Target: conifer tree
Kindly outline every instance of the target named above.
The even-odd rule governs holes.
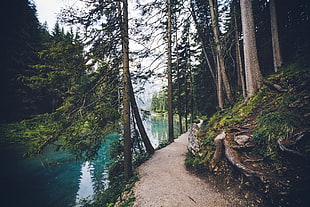
[[[30,65],[34,64],[37,60],[36,54],[42,45],[41,27],[36,16],[36,9],[34,4],[27,0],[13,0],[2,2],[0,10],[0,21],[3,28],[4,28],[0,35],[0,43],[1,47],[0,60],[1,75],[0,80],[1,105],[0,110],[0,121],[14,121],[28,117],[32,114],[37,113],[36,102],[36,98],[30,89],[22,83],[20,76],[27,75]]]
[[[172,142],[174,141],[173,122],[173,116],[172,95],[173,97],[172,90],[172,48],[171,50],[172,42],[172,27],[171,0],[167,0],[167,32],[168,56],[167,70],[168,76],[168,133],[169,141]]]

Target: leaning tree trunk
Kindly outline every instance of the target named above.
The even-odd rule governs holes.
[[[209,3],[212,21],[212,25],[213,29],[214,37],[216,48],[216,56],[218,57],[217,59],[219,62],[218,67],[220,68],[219,71],[221,74],[223,82],[223,86],[224,86],[228,101],[232,104],[233,104],[233,99],[229,82],[226,71],[224,59],[220,42],[219,36],[220,36],[218,23],[217,19],[218,19],[217,9],[217,5],[216,3],[214,4],[213,0],[209,0]]]
[[[282,63],[282,58],[280,48],[278,30],[276,13],[276,9],[275,0],[270,0],[270,8],[271,26],[272,42],[273,54],[273,58],[274,68],[275,72],[277,72],[279,67],[281,67]]]
[[[172,99],[172,55],[172,51],[171,46],[172,42],[171,27],[172,20],[171,19],[171,0],[167,0],[167,4],[168,8],[167,7],[168,13],[167,31],[168,45],[168,69],[167,67],[168,71],[168,134],[169,142],[173,142],[174,141],[173,122],[173,118]]]
[[[200,24],[198,23],[196,15],[194,11],[194,6],[192,0],[190,1],[191,7],[191,9],[190,9],[194,22],[195,26],[197,30],[197,33],[202,45],[202,51],[203,53],[209,68],[209,70],[215,85],[216,85],[216,78],[211,65],[210,59],[208,55],[206,50],[207,46],[207,42],[206,44],[203,38],[203,33],[202,33]]]
[[[252,4],[251,0],[240,0],[241,14],[242,24],[242,28],[244,40],[244,47],[245,69],[246,80],[247,96],[251,97],[258,89],[261,86],[263,77],[262,76],[260,69],[258,58],[256,43],[255,33],[254,26],[254,20],[253,15]]]
[[[130,77],[129,78],[130,85],[129,87],[130,101],[131,105],[138,128],[143,142],[146,148],[146,151],[151,154],[153,154],[154,153],[154,149],[151,143],[143,125],[142,121],[137,104],[135,99],[134,92]]]
[[[123,131],[124,147],[124,175],[127,180],[133,175],[132,164],[131,142],[130,113],[130,83],[129,60],[129,52],[128,29],[128,4],[127,0],[123,0],[123,7],[122,11],[120,3],[118,4],[121,23],[121,35],[123,62],[123,88],[124,86],[123,93],[123,115],[124,127]]]

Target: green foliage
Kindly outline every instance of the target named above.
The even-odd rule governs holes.
[[[157,148],[158,149],[156,150],[161,149],[165,147],[171,143],[167,140],[165,141],[161,141],[158,146]]]
[[[310,88],[309,84],[310,74],[308,65],[303,63],[298,62],[283,68],[280,72],[270,76],[267,80],[280,85],[283,88],[289,91],[280,93],[274,89],[267,86],[261,87],[259,91],[253,96],[246,103],[242,100],[238,102],[231,108],[226,108],[225,110],[217,112],[208,119],[204,121],[203,127],[203,131],[198,133],[198,137],[202,145],[198,155],[187,158],[186,165],[199,171],[205,168],[212,158],[215,149],[213,140],[221,131],[225,131],[229,128],[241,126],[248,124],[254,127],[252,134],[252,140],[256,146],[251,153],[258,153],[268,158],[273,162],[270,164],[278,169],[282,164],[281,157],[279,151],[278,140],[290,140],[296,132],[309,130],[310,123],[308,118],[310,111],[309,95]],[[309,143],[297,147],[305,154],[309,153]]]
[[[160,113],[167,112],[168,108],[167,93],[167,89],[168,88],[164,87],[159,91],[161,92],[155,93],[153,94],[152,99],[151,105],[151,109],[153,112]]]
[[[206,160],[201,159],[199,156],[195,156],[188,152],[186,155],[185,161],[185,165],[187,169],[194,170],[199,173],[205,173],[208,168]]]
[[[253,133],[253,140],[257,147],[256,149],[265,156],[276,152],[278,148],[277,139],[288,139],[294,133],[294,129],[298,127],[300,123],[296,116],[293,115],[293,114],[276,111],[274,112],[270,112],[262,114],[257,120],[257,125]]]
[[[81,41],[71,33],[69,32],[65,34],[63,30],[59,27],[58,23],[56,23],[53,34],[49,40],[45,44],[45,48],[38,52],[38,56],[41,60],[36,64],[34,64],[27,74],[20,77],[24,84],[31,88],[35,92],[39,94],[45,100],[45,105],[49,105],[45,112],[54,112],[59,106],[68,107],[72,104],[72,94],[77,95],[82,92],[83,77],[85,77],[87,68],[85,62],[84,51],[84,47]]]
[[[84,201],[83,206],[86,207],[112,206],[121,198],[123,194],[127,194],[128,198],[120,204],[123,206],[132,206],[135,199],[133,195],[132,190],[138,178],[137,176],[134,176],[127,182],[124,176],[123,163],[123,144],[122,140],[117,140],[111,143],[109,148],[110,162],[108,165],[109,170],[108,173],[109,185],[107,189],[103,189],[95,194],[95,198],[92,202]],[[144,161],[150,157],[145,153],[141,155],[135,155],[134,167],[138,167]]]
[[[0,127],[0,135],[1,139],[0,140],[0,144],[7,144],[12,143],[16,144],[19,143],[23,143],[33,137],[32,134],[35,132],[29,131],[28,127],[23,123],[25,122],[14,122],[16,123],[1,124]],[[28,131],[28,133],[25,132]]]
[[[38,60],[36,54],[42,46],[46,32],[37,19],[35,6],[32,1],[24,0],[13,0],[3,3],[0,9],[1,17],[1,24],[5,31],[1,33],[0,41],[1,43],[0,64],[1,71],[0,80],[0,91],[2,98],[1,97],[0,122],[17,121],[29,116],[38,110],[35,103],[37,98],[29,88],[23,84],[19,77],[22,75],[26,75],[30,65],[35,64]]]

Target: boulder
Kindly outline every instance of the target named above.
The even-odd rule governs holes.
[[[244,145],[249,141],[250,137],[251,136],[245,135],[237,135],[239,136],[235,136],[234,139],[235,142],[240,145]]]
[[[200,144],[198,139],[197,137],[197,133],[200,129],[200,128],[195,122],[190,128],[188,139],[188,145],[187,147],[189,152],[190,152],[194,155],[198,152],[200,148]]]

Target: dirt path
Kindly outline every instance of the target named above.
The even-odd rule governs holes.
[[[209,207],[238,206],[236,201],[232,201],[231,196],[227,196],[227,198],[208,183],[187,171],[184,165],[185,155],[187,151],[187,142],[188,132],[179,137],[175,142],[166,147],[155,152],[151,159],[146,162],[139,167],[139,171],[140,179],[137,183],[134,190],[136,198],[134,205],[136,207]]]

